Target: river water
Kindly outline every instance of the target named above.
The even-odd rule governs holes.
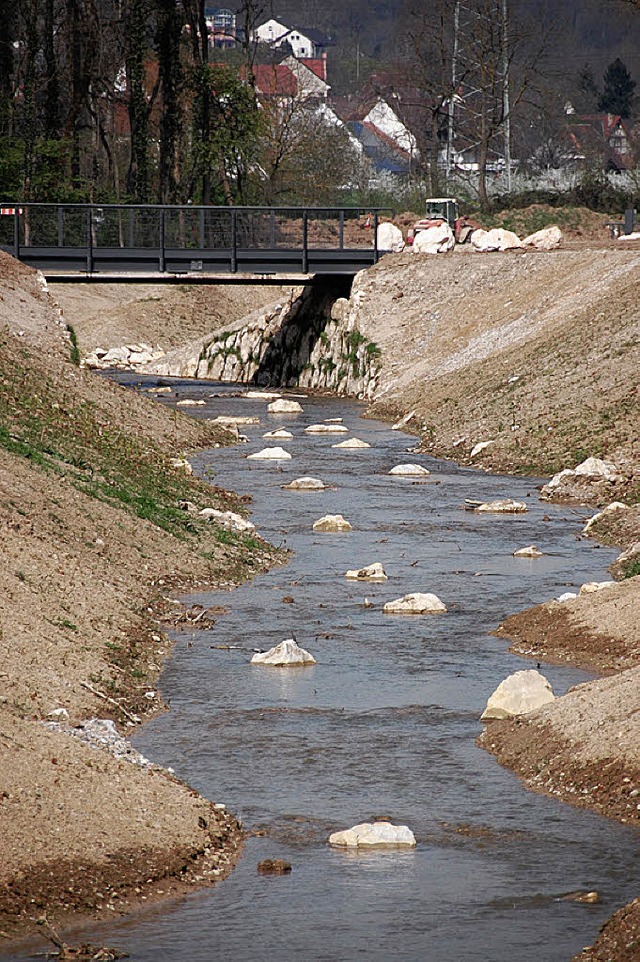
[[[475,745],[485,700],[507,673],[536,666],[507,653],[507,643],[489,634],[505,615],[555,596],[587,580],[605,580],[613,552],[577,538],[584,512],[538,502],[535,481],[490,475],[408,452],[414,439],[379,422],[362,419],[363,407],[343,400],[303,399],[302,415],[267,415],[265,402],[212,397],[212,383],[174,382],[179,394],[208,400],[195,416],[258,415],[261,424],[244,427],[250,443],[192,457],[196,471],[253,499],[251,518],[268,541],[293,549],[290,562],[232,592],[193,595],[190,601],[227,606],[214,629],[182,636],[160,682],[172,710],[149,723],[135,739],[135,747],[237,813],[247,829],[266,833],[249,839],[236,871],[220,886],[127,920],[96,927],[84,934],[127,951],[136,962],[233,960],[237,962],[486,962],[564,962],[594,939],[602,921],[638,892],[637,835],[620,825],[525,790],[516,777]],[[328,833],[380,815],[413,829],[418,843],[416,850],[352,854],[328,848]],[[265,649],[292,635],[318,659],[316,667],[284,670],[249,665],[252,649]],[[382,603],[412,591],[433,591],[448,605],[447,615],[383,616]],[[489,500],[503,497],[526,500],[530,510],[524,516],[481,516],[464,510],[464,499]],[[593,676],[570,668],[542,666],[557,695]],[[349,583],[344,572],[380,560],[390,578],[382,585]],[[342,513],[355,528],[348,534],[314,534],[311,523],[326,513]],[[318,493],[283,491],[280,485],[303,474],[319,477],[337,489]],[[433,472],[425,484],[388,475],[389,468],[406,461],[421,463]],[[341,416],[350,435],[313,436],[302,433],[307,424]],[[247,462],[246,454],[280,443],[294,456],[291,462]],[[290,860],[293,872],[285,877],[260,877],[255,866],[264,857]],[[588,906],[558,899],[575,889],[599,890],[602,903]],[[331,445],[355,435],[372,444],[370,449],[337,451]],[[545,554],[533,561],[512,558],[513,551],[534,542]],[[263,432],[283,426],[295,435],[290,441],[263,440]]]

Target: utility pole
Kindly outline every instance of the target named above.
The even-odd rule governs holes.
[[[502,40],[503,82],[504,154],[506,177],[507,193],[511,192],[512,185],[511,176],[511,152],[510,95],[509,84],[510,76],[509,43],[508,0],[502,0]]]
[[[460,8],[461,0],[456,0],[454,12],[454,28],[452,58],[451,77],[451,86],[448,109],[447,149],[446,154],[446,173],[447,179],[450,178],[453,165],[454,114],[457,83],[457,71],[459,47],[459,30]]]

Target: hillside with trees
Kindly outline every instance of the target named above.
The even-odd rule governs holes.
[[[577,138],[566,131],[568,110],[581,116],[613,113],[623,119],[627,170],[634,165],[638,102],[634,72],[640,23],[636,0],[586,0],[578,6],[566,0],[436,0],[429,5],[413,0],[349,3],[281,0],[276,9],[279,19],[324,33],[329,99],[274,88],[266,92],[256,83],[256,65],[280,67],[292,51],[255,43],[253,31],[276,11],[275,5],[257,0],[235,0],[237,28],[231,50],[214,44],[208,19],[213,8],[199,0],[18,0],[0,9],[0,181],[4,200],[232,204],[353,203],[363,205],[441,191],[446,187],[489,207],[492,191],[511,192],[512,170],[533,175],[577,160],[597,173],[612,169],[612,154],[601,130]],[[398,177],[380,177],[358,137],[368,109],[377,102],[394,115],[411,137],[410,155]],[[474,174],[454,184],[454,169]],[[407,148],[391,143],[388,148],[400,156]]]

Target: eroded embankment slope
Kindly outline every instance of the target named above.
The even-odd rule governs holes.
[[[496,470],[548,474],[579,462],[589,454],[605,454],[628,458],[634,456],[640,422],[637,400],[637,351],[640,340],[640,251],[623,250],[552,251],[479,255],[468,252],[421,258],[406,254],[385,256],[378,266],[357,276],[353,297],[360,329],[381,348],[381,375],[373,413],[395,415],[416,410],[409,427],[422,435],[428,452],[470,463],[470,452],[478,441],[494,441],[474,463]]]
[[[178,501],[244,511],[237,498],[172,468],[171,457],[189,449],[222,442],[215,428],[173,412],[74,366],[58,312],[35,273],[0,254],[0,520],[2,527],[2,565],[0,569],[0,806],[2,821],[2,858],[0,862],[0,931],[4,936],[33,927],[30,919],[43,914],[66,921],[75,913],[118,911],[224,874],[241,839],[237,821],[162,770],[137,766],[43,725],[53,710],[62,725],[76,725],[91,716],[113,719],[124,732],[163,707],[155,684],[171,644],[156,622],[175,608],[168,600],[177,587],[231,582],[267,565],[274,555],[263,541],[220,529],[179,508]]]

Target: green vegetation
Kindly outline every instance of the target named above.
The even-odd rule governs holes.
[[[8,350],[0,352],[0,447],[46,471],[65,478],[86,494],[148,521],[179,539],[190,539],[206,524],[178,507],[178,501],[199,498],[216,502],[216,491],[204,482],[191,478],[171,465],[168,456],[149,441],[132,436],[107,419],[95,403],[67,396],[63,403],[58,402],[59,392],[28,355],[19,359]]]

